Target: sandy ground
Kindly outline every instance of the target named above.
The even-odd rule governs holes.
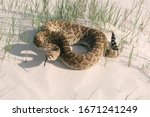
[[[149,52],[150,48],[150,42],[147,41],[147,35],[141,33],[140,36],[138,51],[140,54],[135,58],[130,67],[127,66],[128,62],[129,47],[127,46],[117,59],[109,59],[105,67],[105,58],[101,58],[98,64],[90,69],[81,71],[71,70],[61,63],[59,61],[47,63],[45,67],[43,66],[44,54],[43,52],[39,50],[33,45],[32,41],[27,45],[22,41],[19,43],[15,43],[12,50],[9,54],[0,65],[0,99],[48,99],[77,100],[81,99],[85,100],[90,99],[96,100],[103,99],[111,99],[116,100],[120,99],[125,100],[131,100],[150,99],[150,75],[148,71],[147,75],[140,70],[141,65],[146,61],[147,63],[150,62],[150,56]],[[23,33],[34,36],[34,32],[31,28],[29,31]],[[124,7],[129,6],[131,1],[129,0],[125,3],[122,3]],[[22,40],[22,34],[15,37]],[[147,10],[147,3],[150,1],[145,0],[145,7]],[[4,52],[0,51],[0,57],[2,58]],[[113,0],[118,2],[121,0]],[[5,16],[2,18],[9,17],[10,16]],[[28,51],[25,50],[28,48]]]

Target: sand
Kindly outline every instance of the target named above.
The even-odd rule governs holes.
[[[64,65],[58,61],[52,62],[48,62],[45,67],[43,65],[44,53],[36,48],[31,41],[27,46],[23,40],[18,43],[13,43],[13,48],[11,51],[0,64],[0,99],[34,99],[46,99],[50,100],[54,99],[68,100],[139,100],[150,99],[150,75],[149,68],[147,72],[142,72],[141,67],[144,64],[150,63],[150,56],[149,52],[150,48],[150,44],[147,40],[148,35],[144,33],[141,33],[140,36],[138,50],[138,56],[134,56],[130,67],[128,67],[128,57],[132,46],[126,46],[118,58],[113,59],[109,59],[105,66],[106,59],[102,57],[97,65],[92,67],[91,69],[81,71],[71,70]],[[125,9],[130,4],[132,0],[127,0],[122,3]],[[29,31],[23,33],[25,33],[34,35],[34,31],[29,27]],[[149,9],[147,7],[149,0],[145,0],[145,9]],[[16,38],[22,40],[22,35],[16,36]],[[1,60],[3,56],[3,52],[1,49],[0,55]],[[4,19],[10,16],[5,15],[0,16]],[[115,31],[116,35],[119,35],[120,31]],[[113,0],[118,2],[121,0]],[[124,2],[126,2],[126,6],[124,6]],[[26,47],[28,49],[26,52]],[[27,56],[25,55],[27,51]]]

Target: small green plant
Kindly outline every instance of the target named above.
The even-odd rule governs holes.
[[[141,68],[141,71],[149,77],[150,77],[150,63],[145,63],[147,64],[143,64]]]
[[[15,32],[15,17],[13,16],[11,17],[12,27],[11,25],[12,34],[16,33]]]
[[[11,32],[11,29],[9,29],[8,35],[6,39],[4,50],[4,56],[3,54],[2,61],[3,61],[7,53],[10,52],[13,46],[12,47],[13,40],[12,42],[13,36]]]
[[[145,15],[142,19],[139,25],[139,30],[141,31],[145,30],[144,29],[150,21],[150,12],[148,10],[145,14]]]
[[[130,67],[132,58],[133,56],[134,49],[134,45],[133,44],[131,51],[129,55],[128,62],[128,67]]]
[[[4,31],[2,30],[0,30],[0,42],[2,40],[4,35]]]
[[[86,7],[87,3],[85,1],[79,0],[72,1],[68,0],[57,0],[56,3],[56,5],[54,9],[53,8],[54,12],[54,15],[52,15],[53,20],[54,19],[66,20],[71,21],[76,21],[77,19],[82,17],[83,19],[86,11]]]
[[[120,9],[122,8],[120,8],[116,5],[114,4],[116,3],[110,3],[110,1],[109,0],[105,1],[98,2],[100,1],[96,0],[91,0],[88,6],[88,17],[91,21],[95,22],[99,22],[100,25],[104,27],[106,26],[106,23],[108,23],[116,26],[119,21],[121,15],[120,13]]]

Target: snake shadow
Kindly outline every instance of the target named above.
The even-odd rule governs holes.
[[[41,50],[36,47],[33,42],[34,37],[37,31],[38,30],[28,30],[18,35],[19,41],[19,43],[10,45],[13,47],[9,53],[15,56],[17,57],[15,58],[19,58],[20,62],[17,64],[21,67],[25,69],[25,68],[29,68],[39,66],[41,64],[43,64],[44,67],[45,54],[44,51]],[[59,60],[57,60],[55,61],[50,62],[49,60],[46,64],[51,64],[57,67],[59,67],[63,69],[70,69],[65,66],[65,65],[62,64],[61,65]],[[3,47],[6,48],[7,48],[7,46]],[[24,43],[20,43],[20,41],[22,42]]]

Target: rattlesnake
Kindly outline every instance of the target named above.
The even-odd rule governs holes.
[[[113,31],[112,33],[111,42],[108,41],[105,35],[102,31],[74,23],[69,22],[65,21],[48,21],[42,26],[42,30],[36,33],[36,34],[34,38],[34,44],[46,52],[46,58],[45,63],[48,59],[52,60],[56,60],[59,57],[64,64],[73,69],[80,70],[86,69],[89,68],[94,65],[98,62],[101,55],[108,57],[113,58],[118,56],[118,47],[115,41],[115,37]],[[88,52],[84,53],[77,54],[77,53],[71,51],[71,46],[77,44],[83,44],[87,46],[88,46],[89,50]]]

